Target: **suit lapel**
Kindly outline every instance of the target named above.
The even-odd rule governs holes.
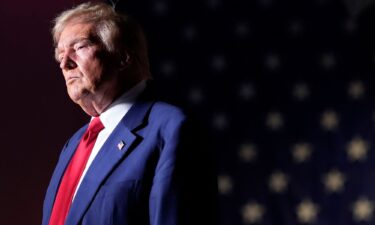
[[[135,132],[147,124],[147,116],[153,103],[151,102],[138,101],[133,105],[129,111],[120,122],[104,144],[88,170],[82,182],[70,209],[66,222],[67,225],[75,225],[79,223],[88,207],[94,198],[98,190],[105,180],[111,173],[118,163],[130,152],[129,150],[134,149],[140,139]],[[125,143],[124,147],[121,149],[117,148],[119,143]]]
[[[69,141],[64,147],[62,153],[61,151],[60,157],[52,176],[51,181],[48,187],[45,199],[44,206],[44,210],[43,225],[48,224],[51,213],[60,182],[67,166],[77,147],[82,136],[84,132],[87,128],[87,124],[79,130]]]

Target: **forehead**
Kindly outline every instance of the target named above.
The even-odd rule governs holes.
[[[92,25],[94,24],[86,23],[68,23],[64,28],[62,31],[58,40],[57,47],[58,48],[71,45],[72,43],[78,39],[80,39],[89,38],[94,26]]]

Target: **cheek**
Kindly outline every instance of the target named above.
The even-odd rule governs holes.
[[[96,83],[98,79],[99,80],[102,79],[103,66],[100,60],[96,57],[87,57],[85,58],[81,58],[78,62],[77,60],[78,67],[84,79],[86,79],[92,83]]]
[[[84,77],[91,83],[93,84],[97,84],[103,77],[103,71],[102,67],[100,63],[96,61],[93,61],[87,64],[86,65],[84,73]]]

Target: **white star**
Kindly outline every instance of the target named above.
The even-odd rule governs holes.
[[[332,69],[336,64],[336,60],[333,54],[329,53],[327,53],[322,55],[320,60],[321,62],[321,66],[328,70]]]
[[[352,33],[357,29],[357,25],[355,21],[351,19],[350,19],[346,21],[344,27],[344,28],[347,32]]]
[[[241,145],[238,153],[241,160],[245,162],[250,162],[256,159],[257,155],[256,145],[250,143],[246,143],[242,145]]]
[[[310,224],[313,223],[317,220],[317,216],[319,209],[319,207],[315,204],[309,200],[306,199],[304,200],[298,204],[296,211],[298,222],[306,224],[306,223]]]
[[[219,176],[218,177],[218,190],[220,194],[225,195],[226,195],[231,193],[233,188],[233,182],[231,178],[227,175],[221,175]]]
[[[324,129],[328,131],[332,131],[336,129],[338,125],[339,121],[339,119],[337,113],[332,110],[326,110],[323,114],[321,118],[321,124]]]
[[[207,3],[208,7],[213,10],[215,10],[222,4],[221,0],[208,0]]]
[[[219,114],[217,114],[213,116],[213,125],[216,129],[221,130],[225,130],[223,129],[227,128],[228,124],[228,120],[225,114],[221,113]]]
[[[211,66],[214,70],[218,72],[222,72],[226,67],[226,61],[224,57],[225,56],[216,55],[218,56],[214,56],[211,63]]]
[[[274,0],[258,0],[258,1],[260,4],[261,5],[264,7],[270,7],[272,5],[273,1]]]
[[[246,100],[250,100],[253,96],[254,98],[255,92],[255,90],[252,84],[248,83],[244,83],[243,85],[242,83],[238,90],[238,94],[242,99],[248,101]]]
[[[372,220],[374,208],[374,203],[367,198],[366,197],[362,197],[358,199],[357,199],[353,205],[352,208],[353,219],[357,222],[362,222],[360,221],[368,222]]]
[[[162,61],[161,68],[161,73],[168,77],[169,76],[170,76],[175,73],[175,66],[174,62],[170,61],[164,61],[163,63]]]
[[[291,22],[289,26],[291,28],[289,28],[291,33],[294,35],[300,34],[303,30],[303,27],[301,22],[299,21],[295,21]]]
[[[348,0],[344,1],[344,2],[351,17],[356,17],[365,9],[371,4],[374,2],[372,1],[362,1]]]
[[[269,179],[269,187],[271,190],[272,191],[276,193],[284,193],[288,185],[288,176],[284,173],[277,171],[273,173],[272,173]]]
[[[365,93],[365,88],[363,82],[359,81],[354,81],[349,84],[348,91],[349,96],[354,99],[359,99],[363,97]]]
[[[304,162],[309,159],[312,153],[312,148],[310,144],[306,143],[298,143],[293,146],[292,151],[293,158],[296,163],[300,163]]]
[[[348,143],[346,151],[348,156],[351,161],[361,161],[367,158],[367,154],[369,149],[369,144],[364,140],[360,137],[358,136],[354,138]]]
[[[165,15],[168,9],[168,7],[166,3],[167,2],[161,1],[157,1],[156,3],[155,1],[154,7],[154,11],[159,15]]]
[[[190,101],[191,102],[195,104],[201,103],[202,102],[204,97],[203,96],[202,90],[199,88],[196,87],[191,89],[190,90],[188,94],[188,97]]]
[[[330,193],[335,193],[342,191],[344,187],[345,179],[345,175],[336,169],[333,169],[328,173],[323,176],[323,182],[325,186],[326,191],[327,191]]]
[[[298,100],[302,101],[309,97],[310,93],[308,86],[304,83],[298,83],[300,84],[296,84],[293,89],[293,96]]]
[[[192,41],[196,38],[197,34],[197,32],[196,28],[192,26],[189,26],[184,29],[183,30],[183,36],[185,40],[186,38],[186,40],[191,42]]]
[[[283,121],[282,115],[278,112],[272,112],[268,114],[266,120],[266,124],[268,128],[275,131],[280,129],[283,125],[284,122]]]
[[[274,54],[270,54],[266,56],[265,60],[265,64],[268,69],[273,71],[278,69],[280,66],[281,65],[280,60],[278,55]]]
[[[250,31],[249,30],[248,24],[245,22],[241,22],[237,23],[237,24],[235,28],[235,32],[238,37],[243,38],[247,37],[248,36]]]
[[[253,224],[261,222],[265,213],[265,207],[260,204],[259,204],[256,202],[248,202],[242,209],[242,217],[245,224]]]

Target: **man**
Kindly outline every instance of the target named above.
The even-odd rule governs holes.
[[[204,165],[195,158],[205,159],[203,152],[191,154],[202,147],[201,143],[196,144],[197,139],[187,135],[189,125],[183,112],[178,108],[163,102],[156,101],[147,81],[150,77],[145,39],[140,28],[131,18],[117,13],[109,6],[103,3],[85,3],[58,15],[52,32],[55,45],[55,55],[65,79],[69,97],[83,109],[92,118],[90,123],[79,130],[68,140],[63,149],[46,194],[43,210],[43,225],[104,225],[108,224],[137,225],[147,225],[210,224],[213,212],[208,205],[215,197],[210,185],[214,183],[209,176],[202,176],[207,170],[201,170]]]

